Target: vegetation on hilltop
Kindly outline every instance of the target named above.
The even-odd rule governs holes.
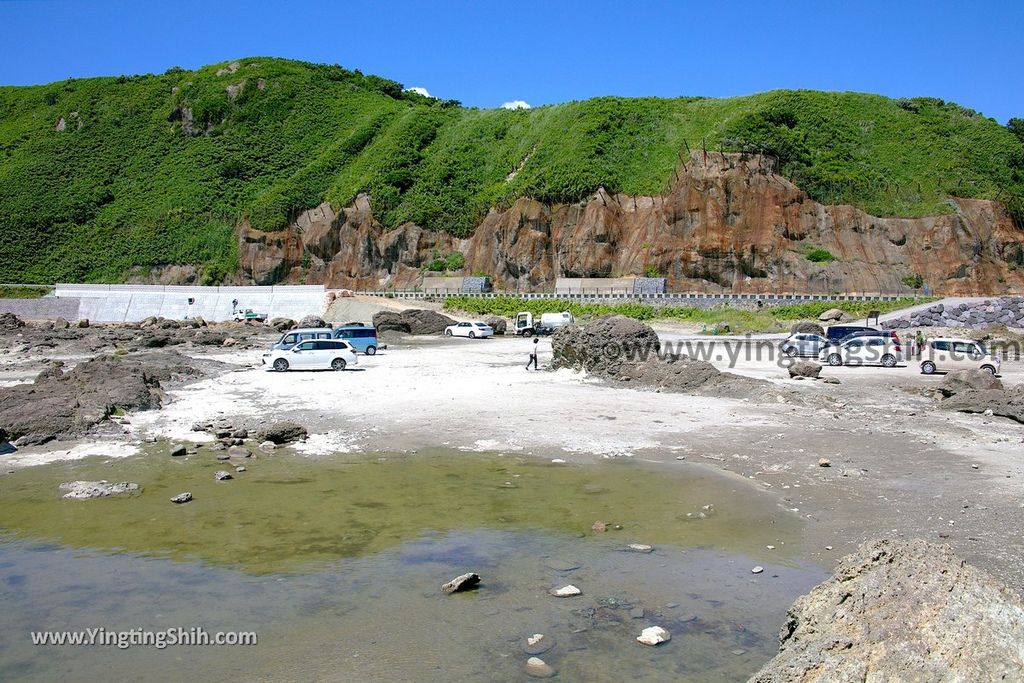
[[[250,58],[189,71],[173,68],[161,75],[69,80],[42,86],[0,88],[0,230],[5,237],[0,258],[0,282],[114,281],[167,263],[197,264],[207,282],[218,282],[238,270],[235,227],[241,221],[266,232],[283,228],[300,212],[327,200],[338,209],[366,191],[378,218],[389,227],[408,221],[460,235],[468,235],[489,207],[506,205],[522,195],[552,202],[581,200],[600,187],[636,195],[665,192],[688,149],[762,151],[779,157],[782,171],[822,202],[851,202],[875,214],[908,216],[949,211],[948,196],[1000,198],[1024,219],[1024,153],[1019,124],[1004,127],[965,108],[931,99],[896,100],[865,94],[782,91],[728,99],[601,98],[524,110],[478,110],[404,91],[399,83],[338,67],[267,58]]]

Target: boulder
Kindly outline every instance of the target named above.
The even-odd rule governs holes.
[[[821,321],[840,321],[846,316],[845,312],[837,308],[833,308],[825,311],[819,315],[818,319]]]
[[[1008,389],[963,389],[945,399],[940,404],[940,408],[968,413],[975,413],[1002,416],[1024,424],[1024,384],[1020,384]]]
[[[232,480],[233,476],[229,472],[221,470],[222,471],[216,471],[213,478],[217,481],[221,481]]]
[[[678,354],[662,353],[658,336],[650,326],[620,315],[610,315],[598,319],[583,327],[571,325],[556,330],[552,338],[553,360],[552,365],[555,369],[566,368],[583,371],[608,379],[663,391],[683,392],[734,398],[756,397],[770,386],[768,382],[721,372],[710,363]]]
[[[81,329],[90,328],[90,321],[86,317],[82,319],[77,322],[77,327]]]
[[[799,377],[817,379],[822,369],[821,365],[815,362],[804,360],[798,360],[789,366],[788,371],[791,378]]]
[[[650,646],[655,646],[671,640],[671,634],[665,629],[659,626],[652,626],[643,629],[640,635],[636,639],[639,643]]]
[[[854,553],[842,559],[832,577],[795,601],[780,632],[780,653],[751,678],[748,683],[810,683],[814,681],[983,681],[1016,680],[1024,666],[1024,604],[1014,591],[958,558],[948,546],[933,545],[921,539],[905,540],[869,540]]]
[[[550,678],[556,675],[556,670],[539,657],[532,656],[529,657],[525,666],[525,671],[528,676],[535,678]]]
[[[266,426],[257,433],[256,438],[257,442],[264,442],[268,441],[278,445],[290,443],[295,441],[304,440],[308,435],[306,428],[299,424],[291,421],[282,421]]]
[[[294,320],[288,318],[278,317],[279,318],[274,318],[269,321],[268,325],[279,332],[285,332],[296,327],[297,326]]]
[[[178,494],[170,498],[170,502],[177,504],[181,504],[189,502],[193,499],[192,493],[187,491]]]
[[[822,325],[809,321],[801,321],[792,325],[790,333],[795,334],[799,333],[804,334],[816,334],[821,336],[825,336],[825,331]]]
[[[140,489],[138,484],[129,482],[109,483],[105,480],[99,481],[73,481],[60,484],[58,489],[63,493],[62,497],[66,499],[80,500],[135,493]]]
[[[407,334],[411,332],[410,325],[405,321],[400,313],[389,311],[381,311],[373,315],[372,322],[378,333],[389,332],[401,332]]]
[[[442,585],[441,590],[446,594],[451,594],[457,592],[468,590],[477,586],[481,580],[478,574],[474,573],[465,573],[453,579]]]
[[[442,333],[447,326],[454,324],[456,321],[449,317],[431,310],[423,309],[406,309],[401,315],[403,320],[408,323],[411,334],[418,335],[429,335]]]
[[[946,398],[965,390],[1000,390],[1004,388],[1001,380],[986,371],[978,369],[953,370],[945,376],[938,389]]]
[[[7,331],[17,330],[25,327],[25,322],[13,313],[7,312],[0,314],[0,329]]]
[[[307,315],[298,322],[297,326],[301,328],[324,328],[328,326],[327,322],[322,318],[316,315]]]
[[[505,334],[507,329],[507,321],[504,317],[496,316],[489,316],[484,319],[484,322],[492,328],[496,336]]]

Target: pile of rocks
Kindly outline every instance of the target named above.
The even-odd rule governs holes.
[[[780,632],[780,653],[751,678],[749,683],[808,683],[821,680],[844,681],[984,681],[1017,680],[1024,667],[1024,604],[1014,591],[957,557],[948,546],[933,545],[923,540],[882,540],[865,542],[856,552],[842,559],[832,577],[795,601]]]
[[[941,303],[936,304],[919,313],[886,322],[882,325],[888,329],[903,329],[923,327],[959,327],[971,329],[982,329],[995,325],[1002,325],[1008,327],[1024,327],[1024,297],[1007,297],[974,304],[963,303],[952,306],[947,306]]]

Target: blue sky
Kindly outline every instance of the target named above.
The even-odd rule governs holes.
[[[534,106],[602,95],[643,96],[738,95],[778,88],[805,88],[875,92],[897,97],[927,95],[958,102],[1004,122],[1012,116],[1024,117],[1024,60],[1019,49],[1024,33],[1024,2],[872,0],[647,2],[507,0],[500,2],[378,0],[374,2],[149,1],[119,2],[47,0],[0,0],[0,84],[38,84],[71,77],[161,72],[174,65],[190,68],[237,57],[267,55],[339,64],[428,89],[431,94],[485,108],[520,99]]]

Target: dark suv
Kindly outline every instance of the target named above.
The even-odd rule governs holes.
[[[882,331],[872,327],[856,325],[832,325],[827,328],[825,335],[829,342],[836,343],[846,338],[854,335],[863,336],[882,336]]]

